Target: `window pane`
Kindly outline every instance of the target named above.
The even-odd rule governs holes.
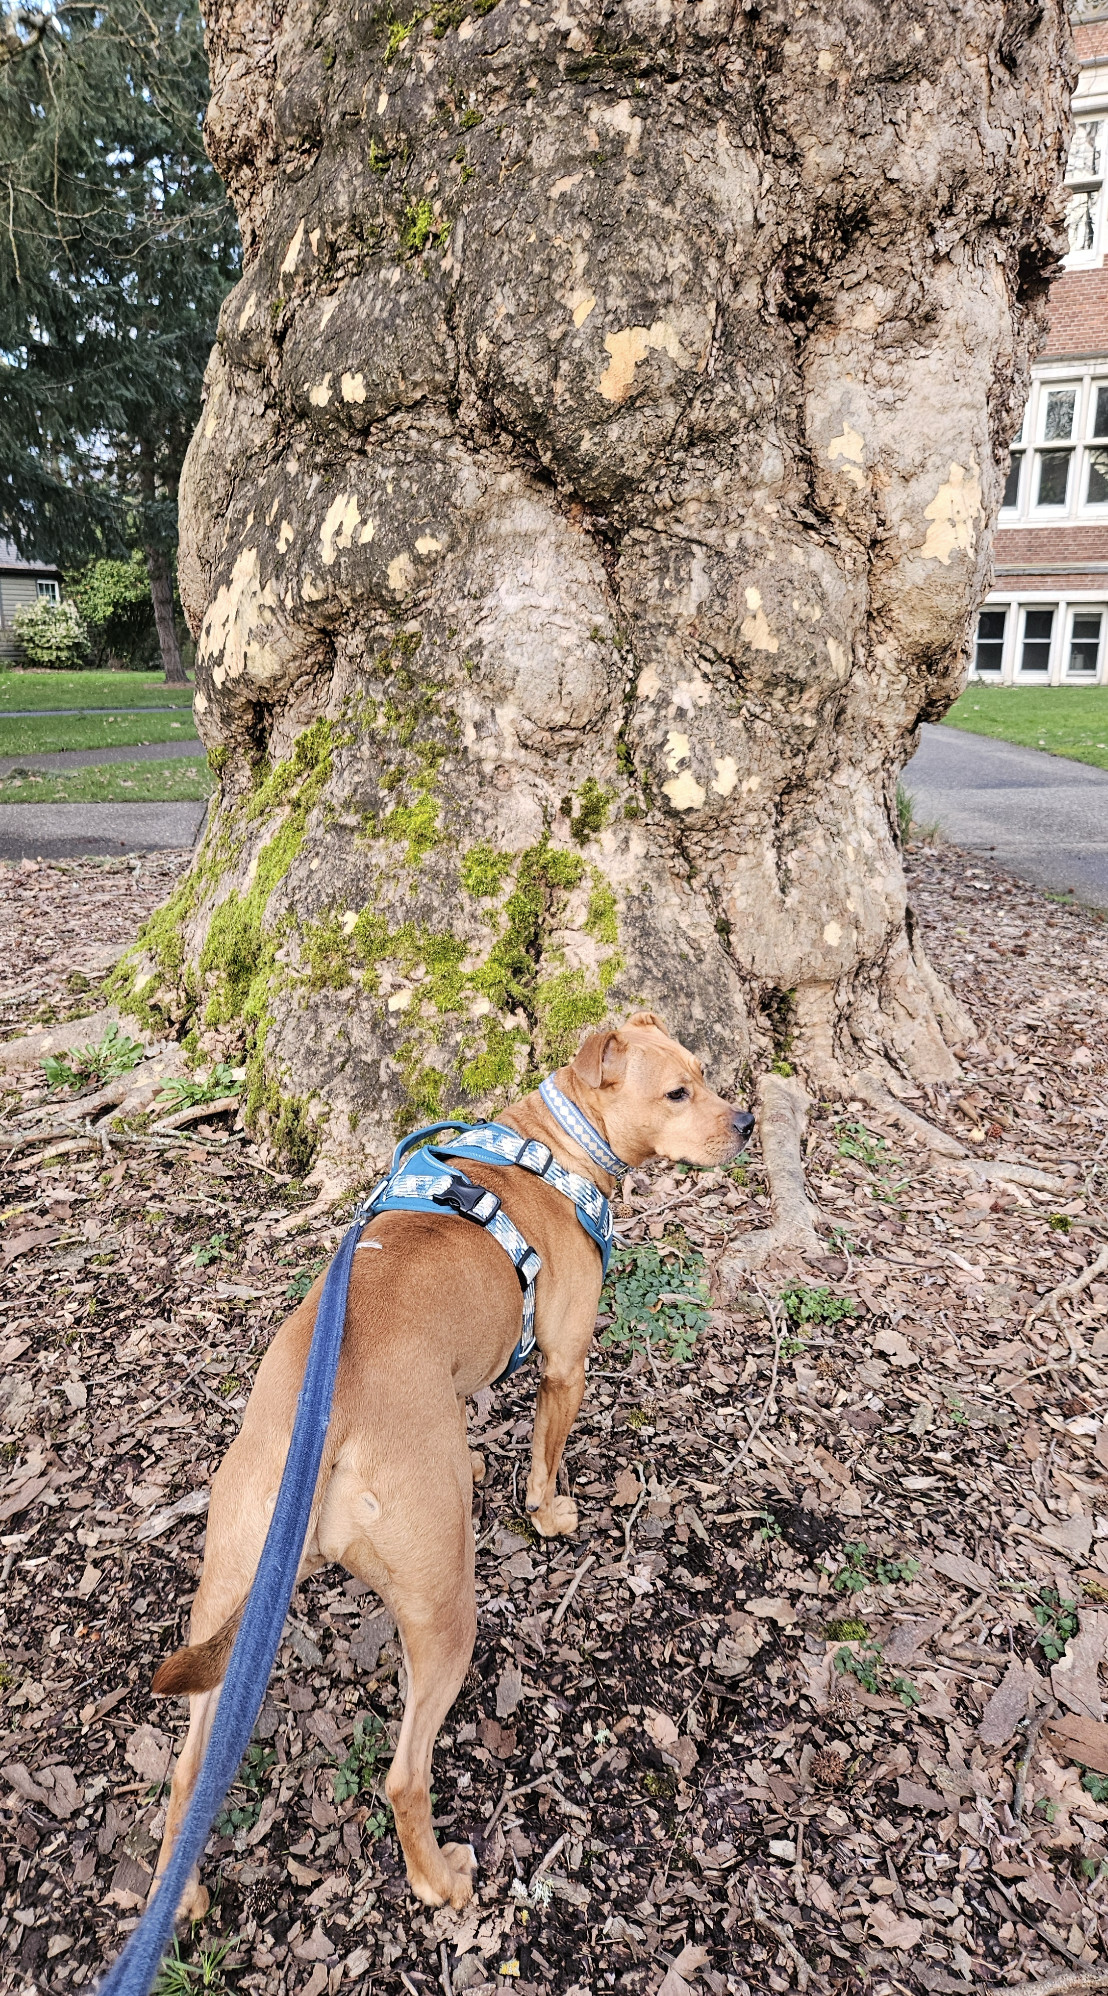
[[[1090,189],[1074,193],[1067,200],[1065,210],[1065,226],[1067,231],[1070,254],[1091,251],[1095,246],[1095,230],[1096,208],[1099,197],[1099,189]]]
[[[1095,437],[1108,437],[1108,385],[1098,384],[1096,388],[1093,426],[1091,434]]]
[[[1068,441],[1072,435],[1077,390],[1071,387],[1049,391],[1046,398],[1043,436],[1044,442]]]
[[[1102,612],[1076,612],[1073,617],[1068,669],[1070,673],[1096,677],[1099,661]]]
[[[975,667],[978,672],[1000,672],[1002,668],[1004,635],[1007,615],[1007,610],[986,609],[979,614],[975,655]]]
[[[1005,508],[1014,508],[1018,506],[1021,473],[1023,460],[1022,453],[1012,452],[1001,504]]]
[[[1100,127],[1098,121],[1078,123],[1071,142],[1067,164],[1067,178],[1078,179],[1098,176],[1100,172],[1100,152],[1098,143]]]
[[[1037,502],[1038,506],[1055,506],[1064,507],[1067,501],[1070,452],[1042,453],[1039,458],[1039,468]]]
[[[1021,672],[1046,674],[1049,669],[1051,640],[1055,612],[1053,608],[1029,610],[1025,613],[1021,666]]]
[[[1108,449],[1101,447],[1090,449],[1088,456],[1088,474],[1086,500],[1088,504],[1108,504]]]

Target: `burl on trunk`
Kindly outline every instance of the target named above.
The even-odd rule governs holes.
[[[227,301],[182,485],[181,592],[199,641],[197,712],[222,783],[198,861],[131,966],[133,1001],[195,1026],[210,1052],[248,1051],[250,1117],[301,1160],[320,1143],[336,1163],[382,1158],[398,1129],[456,1107],[487,1110],[568,1054],[587,1025],[634,1003],[660,1010],[724,1086],[742,1086],[773,1060],[882,1100],[956,1073],[950,1048],[970,1030],[914,940],[895,832],[895,784],[922,718],[939,717],[960,687],[967,623],[987,581],[989,536],[1054,259],[1070,58],[1060,0],[776,0],[439,2],[405,20],[381,8],[212,0],[210,145],[242,217],[247,273]]]

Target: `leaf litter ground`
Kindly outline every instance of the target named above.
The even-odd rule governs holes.
[[[211,1912],[180,1940],[164,1985],[328,1995],[470,1989],[569,1992],[953,1991],[1021,1983],[1095,1967],[1103,1958],[1108,1830],[1104,1663],[1108,1648],[1107,1278],[1025,1327],[1035,1304],[1101,1252],[1108,1175],[1108,927],[950,849],[915,849],[909,860],[913,903],[932,957],[978,1022],[960,1085],[913,1104],[987,1157],[1019,1157],[1058,1174],[1063,1193],[996,1187],[981,1193],[860,1105],[821,1106],[812,1122],[806,1162],[829,1250],[818,1266],[784,1254],[754,1279],[720,1271],[769,1211],[757,1153],[732,1173],[638,1173],[622,1187],[620,1232],[659,1251],[696,1336],[690,1352],[641,1330],[642,1293],[608,1324],[567,1458],[582,1525],[573,1541],[538,1544],[520,1512],[534,1389],[527,1372],[471,1410],[489,1472],[476,1494],[480,1615],[474,1665],[435,1752],[435,1815],[442,1834],[474,1840],[480,1889],[467,1914],[426,1913],[409,1898],[381,1786],[400,1712],[400,1663],[389,1618],[358,1584],[328,1570],[297,1596],[255,1740],[207,1855]],[[92,1986],[139,1916],[163,1819],[168,1756],[183,1738],[184,1708],[150,1698],[153,1668],[183,1636],[200,1564],[207,1490],[273,1329],[338,1240],[343,1214],[295,1227],[312,1194],[278,1175],[224,1117],[177,1138],[109,1138],[107,1151],[20,1152],[6,1166],[0,1366],[3,1883],[0,1988],[59,1993]],[[181,863],[164,854],[142,861],[24,867],[4,880],[5,1030],[71,1013]],[[41,1073],[7,1101],[7,1119],[38,1099]],[[703,1255],[714,1301],[704,1324],[694,1255]]]

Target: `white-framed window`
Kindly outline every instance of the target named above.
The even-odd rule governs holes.
[[[1063,678],[1097,684],[1103,663],[1103,644],[1105,621],[1105,606],[1079,604],[1069,609],[1069,626],[1063,662]]]
[[[1054,365],[1035,379],[1021,428],[1012,445],[1001,507],[1000,524],[1056,525],[1064,521],[1108,519],[1108,356],[1080,373]]]
[[[60,585],[56,580],[38,579],[36,585],[38,599],[56,603],[60,603]]]
[[[1065,218],[1070,251],[1065,261],[1069,267],[1087,266],[1096,260],[1101,247],[1103,228],[1104,150],[1108,135],[1108,117],[1103,112],[1078,117],[1069,149],[1065,179],[1067,192]]]
[[[1009,613],[1008,606],[985,605],[979,613],[974,649],[974,672],[983,676],[999,676],[1003,671],[1005,642]]]
[[[1108,602],[1087,596],[1070,599],[1046,594],[989,598],[979,611],[972,647],[972,678],[996,684],[1108,684]]]
[[[1020,628],[1017,644],[1016,677],[1020,679],[1049,680],[1058,611],[1058,605],[1037,603],[1021,607]]]

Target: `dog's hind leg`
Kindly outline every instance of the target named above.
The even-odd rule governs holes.
[[[476,1630],[476,1615],[471,1566],[465,1581],[448,1574],[445,1588],[432,1583],[422,1598],[408,1597],[396,1607],[408,1679],[408,1688],[401,1734],[384,1788],[393,1809],[411,1888],[424,1905],[437,1906],[447,1902],[458,1909],[471,1898],[476,1861],[470,1844],[437,1844],[431,1821],[430,1780],[433,1747],[440,1727],[461,1688],[472,1653]],[[472,1536],[468,1552],[472,1563]]]
[[[469,1844],[437,1844],[431,1821],[430,1783],[432,1754],[438,1731],[461,1686],[472,1654],[476,1630],[472,1486],[463,1434],[455,1416],[449,1455],[427,1456],[401,1492],[379,1499],[355,1494],[361,1479],[351,1475],[343,1512],[352,1524],[372,1504],[374,1514],[367,1526],[348,1536],[339,1557],[349,1570],[377,1590],[395,1615],[403,1648],[408,1684],[403,1723],[384,1789],[393,1811],[412,1890],[425,1905],[462,1907],[471,1897],[476,1860]]]

